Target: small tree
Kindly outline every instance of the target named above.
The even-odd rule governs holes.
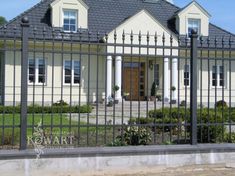
[[[7,23],[7,19],[6,21],[5,17],[0,16],[0,26],[5,25],[3,24]]]
[[[152,84],[151,91],[151,96],[156,96],[156,85],[155,80]]]

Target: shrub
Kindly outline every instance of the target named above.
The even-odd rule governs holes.
[[[162,118],[166,117],[174,119],[188,119],[190,117],[190,113],[189,109],[179,108],[180,109],[176,108],[166,108],[162,109],[154,110],[149,111],[149,117],[152,118],[162,119]]]
[[[185,107],[186,105],[186,101],[184,100],[182,100],[180,104],[180,106],[181,106]]]
[[[36,105],[34,106],[30,105],[32,106],[28,106],[28,113],[63,113],[91,113],[92,111],[92,107],[90,105],[74,106],[44,106],[44,107]],[[0,113],[12,114],[13,113],[20,113],[20,106],[12,107],[14,106],[0,106]]]
[[[218,108],[228,108],[228,106],[226,102],[222,100],[219,100],[221,101],[217,101],[215,104],[215,107]]]
[[[55,103],[53,103],[53,106],[68,106],[68,102],[67,104],[64,100],[60,100]]]
[[[150,124],[154,123],[154,118],[146,118],[140,117],[142,118],[132,118],[127,122],[130,124]]]
[[[223,121],[222,117],[221,112],[214,113],[216,112],[214,110],[210,110],[208,115],[208,109],[203,109],[201,113],[199,114],[200,111],[198,111],[198,123],[201,123],[201,125],[198,125],[198,132],[197,130],[198,137],[198,141],[200,141],[202,143],[211,143],[222,142],[223,136],[223,131],[225,131],[225,128],[222,123]]]
[[[233,132],[231,133],[231,137],[230,139],[230,134],[228,133],[226,133],[224,138],[226,142],[233,143],[235,143],[235,132]]]
[[[156,85],[155,80],[152,84],[151,91],[151,96],[156,96],[156,91],[157,93],[156,89]]]
[[[152,128],[153,132],[155,130],[165,132],[169,132],[171,130],[175,130],[177,128],[178,124],[182,122],[181,119],[172,118],[166,117],[165,117],[161,119],[151,118],[131,118],[128,123],[134,125],[132,124],[144,125],[150,128]]]
[[[145,127],[128,126],[123,132],[123,138],[121,135],[117,136],[116,140],[117,139],[120,143],[121,139],[123,139],[123,141],[122,145],[147,145],[152,141],[152,137],[151,130],[149,128]],[[118,144],[120,144],[119,142]]]
[[[15,129],[14,132],[14,133],[13,135],[13,130],[9,128],[5,129],[4,128],[4,132],[3,134],[3,130],[0,130],[0,139],[5,139],[2,141],[0,141],[0,145],[5,145],[9,146],[11,145],[15,145],[19,143],[20,135],[20,131],[19,129]],[[4,136],[2,135],[4,134]]]

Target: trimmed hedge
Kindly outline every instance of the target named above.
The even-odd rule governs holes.
[[[228,109],[224,110],[224,116],[222,116],[222,109],[217,109],[216,113],[214,109],[209,109],[209,115],[208,113],[208,109],[205,108],[197,111],[198,116],[197,120],[198,124],[198,129],[197,133],[198,137],[198,141],[201,143],[209,143],[222,142],[223,137],[225,130],[225,128],[222,123],[224,119],[224,123],[228,118],[228,114],[227,110]],[[135,121],[136,124],[146,122],[150,123],[155,122],[156,124],[158,123],[162,123],[166,124],[164,128],[164,132],[165,131],[169,130],[170,126],[166,125],[171,123],[175,126],[170,127],[173,129],[176,128],[176,123],[185,122],[190,125],[190,113],[189,109],[181,108],[172,108],[170,111],[170,108],[164,108],[163,110],[161,109],[157,110],[149,111],[149,117],[151,118],[144,119],[146,120],[141,119]],[[235,115],[235,111],[233,110],[231,114],[231,119],[234,119]],[[185,128],[187,132],[190,132],[190,126],[188,126]],[[157,128],[159,129],[158,125]]]
[[[157,131],[161,130],[162,132],[164,128],[164,132],[167,132],[171,130],[176,130],[180,123],[182,123],[182,120],[180,119],[165,117],[161,119],[149,118],[131,118],[128,123],[131,125],[136,124],[140,124],[145,126],[146,127],[151,127],[153,131],[157,130]]]
[[[190,115],[190,113],[189,109],[181,108],[177,109],[179,108],[163,108],[165,109],[150,110],[148,114],[150,118],[162,119],[164,116],[164,118],[179,119],[189,119]]]
[[[92,106],[87,105],[77,106],[47,106],[41,107],[43,106],[34,105],[36,106],[28,106],[28,113],[71,113],[91,113],[92,111]],[[12,114],[13,113],[20,113],[20,106],[12,107],[14,106],[0,106],[0,113]]]
[[[221,142],[223,141],[223,137],[225,130],[225,128],[222,123],[223,122],[222,113],[220,112],[216,112],[216,114],[214,110],[209,110],[209,115],[208,113],[208,109],[202,109],[201,113],[199,114],[200,111],[198,111],[198,119],[197,119],[199,126],[198,124],[198,129],[197,133],[198,137],[198,141],[202,143],[212,143]]]

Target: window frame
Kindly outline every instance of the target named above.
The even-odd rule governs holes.
[[[29,58],[28,61],[28,71],[27,75],[28,79],[28,85],[47,85],[47,64],[46,59],[42,58]],[[40,83],[39,80],[39,60],[43,60],[44,62],[45,75],[44,73],[45,80],[44,83]],[[33,59],[35,68],[34,71],[35,80],[34,82],[30,82],[29,77],[30,73],[29,75],[29,63],[31,59],[32,61]]]
[[[211,67],[210,74],[211,72],[210,76],[211,82],[210,80],[211,89],[216,89],[214,88],[220,89],[224,88],[225,90],[227,87],[227,68],[225,64],[224,65],[220,64],[213,64]],[[223,72],[224,76],[223,80],[224,82],[224,86],[220,86],[220,67],[223,67]],[[216,67],[217,70],[215,71],[217,72],[216,75],[217,79],[216,77],[217,83],[216,81],[216,86],[213,85],[213,67]]]
[[[190,76],[191,72],[190,74],[191,69],[190,68],[190,64],[184,64],[183,67],[183,87],[190,87]],[[185,85],[185,78],[186,80],[185,75],[185,66],[188,66],[189,70],[188,69],[189,78],[187,78],[189,82],[189,84],[187,85]]]
[[[62,12],[62,27],[64,32],[70,33],[71,32],[76,33],[78,29],[78,10],[76,9],[63,9]],[[73,31],[69,30],[65,30],[64,28],[64,24],[65,14],[66,10],[68,12],[75,12],[75,30]]]
[[[160,64],[159,63],[155,63],[153,67],[153,79],[157,86],[160,87]],[[156,71],[155,68],[158,67],[158,73],[157,71],[158,76],[157,80],[158,78],[158,82],[156,82],[156,76],[155,78],[156,74],[155,76]],[[158,84],[157,85],[157,83],[158,83]]]
[[[198,35],[202,34],[201,33],[201,19],[197,18],[188,18],[187,21],[187,32],[186,32],[188,36],[192,35],[189,33],[189,22],[192,21],[197,21],[198,23]]]
[[[71,77],[72,86],[80,86],[81,84],[81,62],[80,60],[72,59],[74,60],[69,59],[65,59],[63,62],[63,85],[67,86],[71,85],[71,83],[65,83],[65,62],[67,61],[71,62],[72,60],[72,68]],[[74,62],[79,62],[80,72],[79,70],[80,78],[79,83],[74,83],[74,76],[75,78],[74,71]]]

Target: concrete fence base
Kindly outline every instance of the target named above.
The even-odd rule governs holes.
[[[172,167],[177,167],[193,165],[221,164],[227,167],[235,167],[235,149],[234,145],[230,145],[230,148],[224,148],[218,145],[210,145],[204,146],[185,146],[181,146],[139,147],[133,147],[107,148],[73,149],[47,149],[42,155],[40,159],[36,159],[36,156],[33,150],[29,151],[0,151],[0,167],[1,175],[7,176],[10,175],[26,176],[57,175],[57,176],[62,175],[107,175],[115,173],[121,174],[122,173],[140,173],[143,169],[156,170]]]

